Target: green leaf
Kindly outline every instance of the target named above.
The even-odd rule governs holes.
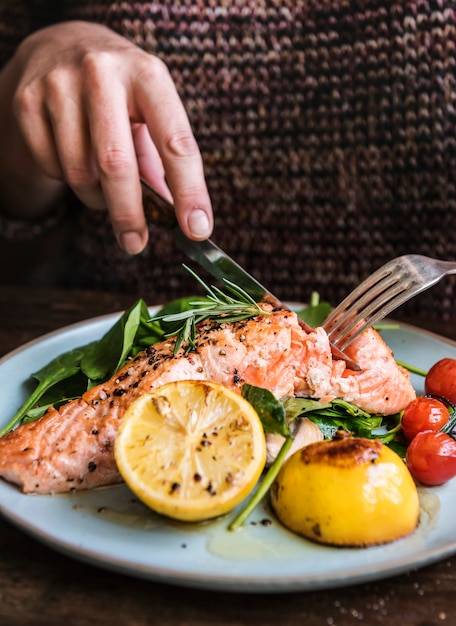
[[[332,403],[315,399],[292,397],[281,400],[286,412],[287,420],[291,420],[302,416],[311,411],[322,410],[330,408]]]
[[[400,430],[400,413],[395,415],[386,417],[369,414],[358,407],[344,400],[338,399],[327,402],[305,398],[288,398],[282,401],[286,411],[287,421],[301,417],[306,416],[319,427],[325,439],[331,439],[339,428],[360,437],[381,439],[385,443],[392,442]]]
[[[164,332],[159,321],[151,320],[149,311],[144,302],[141,306],[140,322],[138,326],[132,347],[130,356],[139,351],[162,340],[164,335]]]
[[[143,300],[139,300],[126,312],[119,319],[98,342],[94,342],[86,352],[81,362],[81,369],[90,381],[95,381],[105,380],[121,367],[125,361],[133,345],[138,328],[140,324],[142,313],[148,316],[147,308]]]
[[[387,443],[388,447],[390,447],[400,458],[405,459],[406,457],[407,445],[401,442],[398,442],[393,440],[393,441]]]
[[[241,394],[254,408],[258,414],[262,423],[264,430],[271,433],[277,433],[286,437],[290,436],[290,431],[286,421],[286,411],[282,404],[269,390],[251,385],[246,383],[242,385]]]
[[[371,414],[370,414],[356,406],[344,400],[340,399],[335,399],[331,401],[331,407],[337,410],[340,409],[342,413],[345,413],[351,416],[359,417],[372,418]]]
[[[81,361],[86,351],[92,344],[82,348],[77,348],[58,356],[45,366],[30,376],[38,381],[38,385],[13,417],[0,431],[0,437],[10,431],[18,424],[31,408],[35,407],[45,393],[54,385],[79,373]]]
[[[298,311],[297,314],[301,319],[314,328],[321,326],[332,310],[333,307],[327,302],[320,302],[319,293],[313,292],[308,306]]]

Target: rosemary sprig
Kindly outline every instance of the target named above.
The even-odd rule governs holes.
[[[246,504],[232,521],[228,527],[230,531],[234,531],[239,530],[267,493],[274,481],[284,462],[286,454],[293,443],[293,438],[289,436],[285,439],[277,456],[267,471],[262,482],[259,485],[257,490]]]
[[[199,323],[210,319],[222,322],[231,323],[262,315],[270,315],[261,308],[249,294],[240,287],[227,279],[224,280],[228,294],[216,287],[207,285],[195,272],[193,272],[186,264],[182,265],[203,287],[207,294],[204,300],[188,302],[192,308],[178,313],[154,317],[153,321],[161,321],[165,331],[164,337],[168,338],[177,335],[174,350],[175,355],[182,345],[186,345],[185,354],[195,347],[196,333],[196,327]]]

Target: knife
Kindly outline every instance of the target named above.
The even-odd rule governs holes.
[[[144,211],[146,218],[156,226],[165,228],[172,231],[174,241],[179,249],[195,262],[220,281],[229,280],[244,290],[257,302],[267,302],[277,308],[291,310],[252,276],[248,273],[234,260],[209,239],[202,241],[195,241],[188,238],[184,235],[178,225],[173,205],[155,190],[145,181],[141,179]],[[331,350],[334,358],[344,360],[349,368],[355,371],[360,371],[361,367],[336,346],[331,343]],[[298,316],[298,321],[301,327],[307,332],[315,330]]]

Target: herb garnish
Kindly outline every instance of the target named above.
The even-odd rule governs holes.
[[[201,300],[193,300],[189,301],[190,308],[174,314],[162,314],[154,317],[154,321],[160,321],[165,331],[164,337],[166,338],[177,335],[174,350],[175,355],[183,343],[185,346],[185,353],[189,352],[195,345],[197,324],[210,319],[225,323],[233,323],[261,315],[270,315],[261,308],[249,294],[240,287],[228,280],[224,280],[226,288],[229,293],[225,293],[215,286],[209,286],[195,273],[184,264],[185,269],[201,284],[207,293],[207,297]]]

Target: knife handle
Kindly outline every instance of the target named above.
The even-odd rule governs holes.
[[[147,220],[159,227],[171,230],[177,226],[177,221],[173,205],[156,191],[147,183],[141,178],[141,184],[143,199],[144,212]]]

